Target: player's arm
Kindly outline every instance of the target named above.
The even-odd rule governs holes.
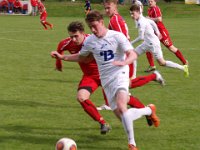
[[[80,58],[79,58],[79,54],[79,53],[68,55],[64,55],[60,54],[56,51],[52,51],[51,54],[52,58],[55,58],[61,60],[73,62],[78,62],[79,60],[79,59],[81,59],[82,56],[80,56]]]
[[[155,22],[162,22],[162,17],[160,16],[161,17],[152,18],[148,17]]]
[[[152,27],[154,31],[160,40],[162,37],[162,36],[156,24],[153,20],[149,19],[148,20]]]
[[[133,63],[133,61],[137,59],[137,55],[135,51],[132,49],[130,50],[128,50],[124,53],[126,53],[126,57],[124,61],[115,61],[111,62],[113,63],[113,65],[119,66],[123,66]]]
[[[144,31],[146,30],[140,29],[139,30],[139,34],[137,38],[135,38],[132,42],[131,40],[131,44],[134,44],[142,40],[144,40]]]

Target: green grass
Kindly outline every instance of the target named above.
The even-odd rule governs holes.
[[[71,7],[64,6],[63,3],[46,3],[49,14],[48,20],[54,24],[55,28],[52,30],[44,31],[39,22],[39,17],[25,16],[0,16],[0,53],[1,57],[0,62],[0,143],[0,149],[5,150],[54,150],[55,144],[57,140],[63,137],[70,137],[76,141],[79,150],[127,150],[127,139],[121,124],[109,110],[100,112],[111,125],[113,129],[110,133],[105,136],[99,135],[99,125],[87,116],[76,100],[76,92],[77,86],[81,77],[81,72],[77,63],[64,63],[64,70],[62,73],[54,71],[54,65],[55,61],[50,57],[50,52],[56,49],[58,42],[67,36],[66,25],[73,20],[79,20],[84,21],[84,15],[78,4]],[[144,117],[134,123],[135,129],[135,136],[138,147],[142,150],[198,150],[200,146],[200,129],[199,112],[200,104],[199,99],[200,95],[199,92],[200,88],[199,83],[200,74],[199,67],[200,62],[199,58],[200,54],[199,50],[200,46],[199,40],[200,36],[199,25],[200,7],[195,5],[184,5],[179,3],[175,4],[160,4],[164,11],[164,21],[170,33],[175,46],[179,48],[190,62],[190,78],[184,78],[183,73],[179,70],[164,68],[157,66],[166,80],[166,86],[162,88],[157,84],[153,82],[143,87],[131,90],[132,94],[138,97],[146,104],[151,103],[155,103],[158,108],[158,113],[161,119],[161,126],[157,128],[147,126]],[[120,7],[120,12],[122,12],[129,26],[131,37],[134,38],[137,34],[134,23],[126,13],[128,6]],[[140,56],[138,63],[138,75],[144,75],[143,71],[148,65],[145,56]],[[92,96],[92,100],[98,105],[103,104],[103,98],[100,89]],[[167,49],[163,47],[164,54],[165,58],[178,62],[180,61],[171,53]],[[81,15],[72,14],[72,10],[77,10]],[[182,13],[177,15],[173,14],[174,11]],[[95,5],[101,11],[101,5]],[[86,26],[86,32],[89,33],[89,29]],[[65,14],[56,15],[66,11]],[[60,13],[56,10],[61,8]],[[106,24],[109,22],[106,17]]]

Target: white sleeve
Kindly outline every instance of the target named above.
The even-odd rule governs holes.
[[[87,41],[88,37],[84,42],[82,47],[79,53],[81,56],[87,56],[92,52],[89,51],[90,49],[88,42],[87,43],[88,39]]]
[[[159,30],[156,24],[153,20],[147,18],[147,19],[151,25],[153,29],[157,35],[161,35],[160,34]]]
[[[138,25],[138,37],[136,38],[132,41],[131,40],[131,44],[133,44],[141,40],[144,40],[145,26],[146,26],[145,23],[143,23],[139,22]]]

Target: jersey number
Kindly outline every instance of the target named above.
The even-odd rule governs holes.
[[[104,51],[100,52],[100,56],[103,56],[104,57],[104,61],[108,61],[114,58],[114,54],[112,50],[106,50],[108,51]]]

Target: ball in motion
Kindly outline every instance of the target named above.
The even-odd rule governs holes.
[[[73,140],[69,138],[61,138],[58,142],[57,140],[56,146],[56,150],[77,150],[77,146],[74,140]]]

